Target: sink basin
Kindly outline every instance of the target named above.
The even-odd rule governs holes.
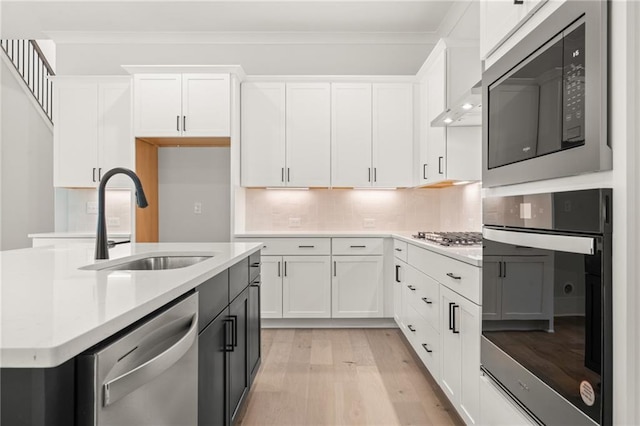
[[[163,270],[183,268],[193,265],[212,258],[214,256],[199,256],[183,255],[185,256],[174,255],[166,256],[153,256],[134,260],[98,269],[101,270]]]

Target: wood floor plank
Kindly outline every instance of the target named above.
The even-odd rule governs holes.
[[[397,329],[290,329],[284,330],[266,329],[262,331],[263,361],[249,396],[236,424],[245,426],[262,425],[328,426],[339,425],[347,426],[376,425],[384,426],[407,425],[459,425],[461,420],[450,412],[448,403],[443,403],[434,389],[437,384],[425,373],[412,354]]]

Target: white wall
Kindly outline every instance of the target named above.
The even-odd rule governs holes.
[[[103,75],[126,74],[120,65],[156,65],[160,64],[179,65],[189,64],[206,65],[241,65],[247,74],[258,75],[296,74],[305,75],[415,75],[434,45],[429,44],[213,44],[192,43],[188,44],[133,44],[129,43],[113,44],[69,44],[57,43],[57,75],[70,75],[97,74]]]
[[[219,242],[230,241],[230,148],[160,148],[158,152],[159,206],[159,242]],[[197,202],[201,203],[201,214],[194,213],[194,205]]]
[[[2,126],[0,134],[0,150],[2,151],[0,173],[2,175],[0,191],[2,214],[0,220],[0,250],[30,247],[32,242],[26,236],[30,233],[54,231],[54,203],[53,178],[53,136],[52,131],[29,94],[23,88],[6,61],[2,57],[1,64],[1,116]]]

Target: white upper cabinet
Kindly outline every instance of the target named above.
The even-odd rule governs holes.
[[[210,137],[228,137],[230,133],[230,80],[228,74],[135,74],[134,79],[134,131],[136,136],[161,137],[193,136]]]
[[[372,85],[368,83],[333,83],[332,87],[331,106],[332,122],[332,187],[366,187],[372,185]]]
[[[513,0],[480,0],[480,57],[484,59],[496,48],[501,44],[527,20],[547,0],[524,0],[517,2]]]
[[[129,78],[64,77],[56,79],[54,89],[54,187],[97,187],[103,173],[114,167],[133,168],[133,143],[131,135],[131,84]],[[125,180],[116,176],[109,182],[109,186],[130,186]]]
[[[431,125],[432,121],[445,111],[480,79],[480,62],[478,58],[478,47],[475,43],[441,40],[429,56],[420,72],[420,150],[417,174],[419,185],[432,185],[447,181],[472,181],[481,179],[481,127],[436,127]]]
[[[266,186],[270,187],[285,186],[285,104],[286,92],[284,83],[243,83],[241,90],[241,163],[242,186],[250,187]]]
[[[297,187],[326,187],[330,186],[331,106],[330,102],[331,92],[329,83],[287,83],[286,88],[286,185]]]
[[[413,84],[401,83],[374,83],[373,89],[373,186],[380,187],[407,187],[413,185],[413,175],[412,171],[413,159]]]

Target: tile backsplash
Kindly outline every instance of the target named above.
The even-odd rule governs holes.
[[[473,184],[437,189],[370,190],[335,189],[299,190],[246,189],[246,232],[273,231],[343,231],[352,230],[359,231],[374,230],[397,231],[438,230],[468,230],[479,231],[481,227],[481,184]]]
[[[76,189],[56,188],[55,197],[56,211],[55,232],[95,232],[97,225],[97,207],[98,191],[94,189]],[[132,195],[130,190],[115,189],[106,191],[106,209],[105,213],[108,233],[130,233],[132,229]]]

